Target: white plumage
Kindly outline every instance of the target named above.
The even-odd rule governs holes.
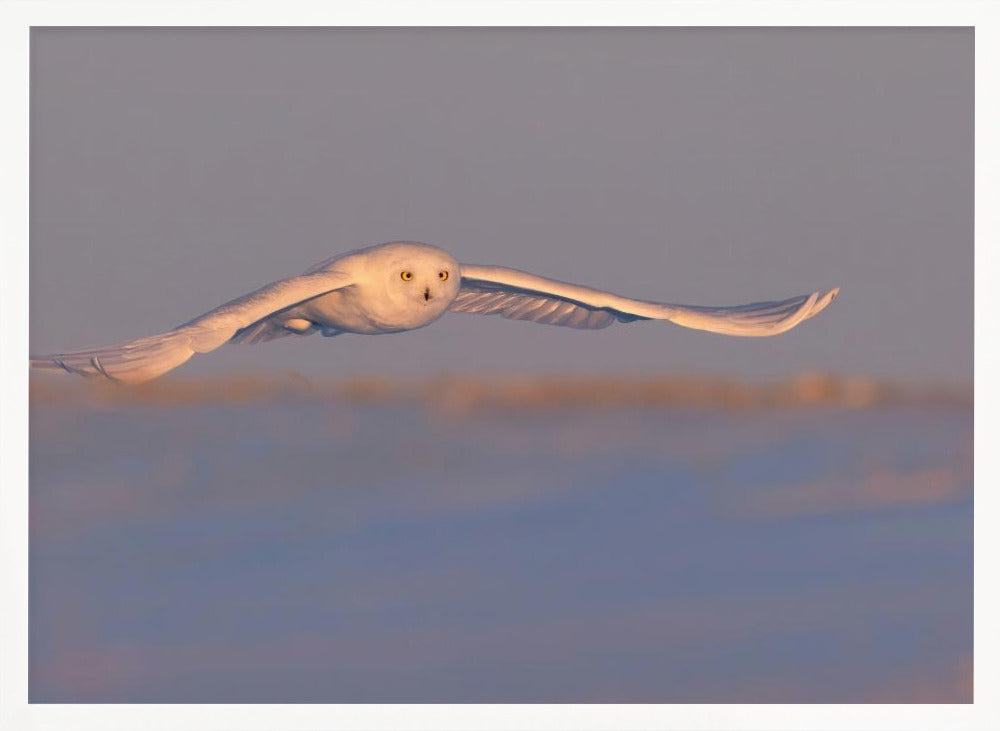
[[[393,242],[350,252],[319,263],[301,275],[280,280],[227,303],[168,332],[110,347],[31,357],[31,367],[107,378],[133,384],[155,378],[187,361],[194,353],[208,352],[227,342],[254,343],[289,335],[308,335],[318,331],[327,337],[342,333],[381,334],[412,330],[432,323],[447,311],[500,315],[505,318],[585,329],[603,328],[617,321],[668,320],[684,327],[737,336],[769,336],[782,333],[824,309],[837,296],[839,289],[781,300],[728,307],[692,306],[637,300],[500,266],[460,265],[451,255],[438,247],[412,242]]]

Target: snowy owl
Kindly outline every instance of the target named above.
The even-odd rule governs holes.
[[[505,318],[584,329],[604,328],[616,321],[668,320],[685,327],[736,336],[769,336],[782,333],[824,309],[837,296],[838,289],[775,301],[727,307],[690,306],[633,299],[500,266],[464,265],[439,247],[415,242],[390,242],[339,255],[315,265],[301,275],[279,280],[227,303],[169,331],[116,346],[31,357],[31,367],[107,378],[115,382],[136,383],[153,379],[184,363],[195,353],[210,352],[225,343],[256,343],[290,335],[308,335],[318,331],[327,337],[350,333],[374,335],[407,331],[431,324],[447,311],[480,314],[498,314]]]

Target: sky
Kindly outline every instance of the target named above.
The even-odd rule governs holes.
[[[385,337],[291,338],[255,346],[230,346],[191,360],[177,374],[267,371],[331,377],[365,374],[422,376],[446,371],[706,374],[761,379],[818,371],[971,384],[973,349],[973,32],[969,29],[192,29],[34,28],[31,49],[31,351],[39,353],[105,345],[161,332],[265,283],[295,274],[334,254],[385,241],[408,239],[438,244],[466,263],[505,265],[645,299],[694,304],[740,304],[841,286],[841,297],[822,315],[775,339],[730,338],[659,323],[638,323],[589,332],[454,313],[424,330]]]

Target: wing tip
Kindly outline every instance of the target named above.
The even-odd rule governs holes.
[[[803,305],[804,316],[797,320],[794,324],[813,317],[825,309],[836,299],[840,292],[840,287],[834,287],[822,294],[818,291],[813,293]]]
[[[29,367],[34,370],[54,372],[64,372],[90,378],[102,378],[115,383],[124,384],[140,383],[158,377],[187,361],[194,353],[188,336],[184,332],[172,331],[106,348],[40,355],[29,355]]]
[[[813,312],[819,312],[833,302],[839,295],[841,287],[837,286],[829,290],[818,299]]]

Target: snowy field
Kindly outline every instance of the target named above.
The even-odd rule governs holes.
[[[294,395],[266,400],[93,401],[32,398],[31,418],[30,699],[34,702],[966,702],[972,701],[973,542],[972,407],[956,403],[742,409],[614,405],[437,409],[396,399],[312,400]]]

